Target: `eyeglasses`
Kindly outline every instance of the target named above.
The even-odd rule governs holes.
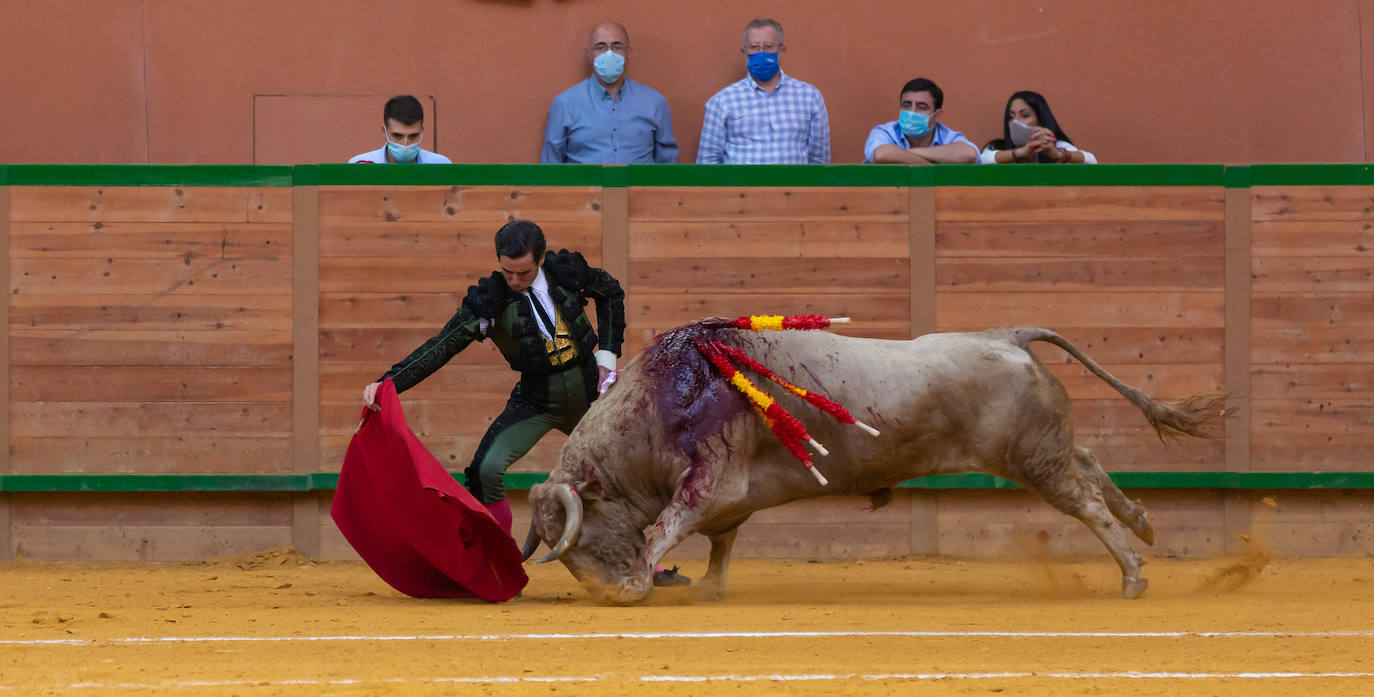
[[[782,44],[766,43],[764,44],[750,44],[745,47],[747,53],[752,54],[762,52],[777,52],[777,50]]]
[[[624,43],[618,42],[610,43],[600,42],[591,46],[592,50],[597,53],[603,53],[608,50],[618,53],[624,53],[629,49],[629,45]]]

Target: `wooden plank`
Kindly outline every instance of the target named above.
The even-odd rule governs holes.
[[[1103,368],[1127,384],[1154,398],[1177,399],[1200,393],[1219,393],[1224,391],[1223,365],[1219,362],[1209,363],[1142,364],[1103,364]],[[1048,369],[1059,379],[1073,399],[1115,399],[1121,397],[1108,384],[1098,378],[1080,364],[1074,363],[1047,364]]]
[[[1101,328],[1055,327],[1055,331],[1100,363],[1117,367],[1127,365],[1220,364],[1223,359],[1223,328],[1167,328],[1145,327]],[[1032,352],[1047,365],[1061,364],[1079,365],[1069,354],[1051,345],[1038,342],[1031,345]]]
[[[259,187],[247,189],[248,221],[255,223],[284,223],[289,225],[292,221],[293,187]]]
[[[1247,407],[1251,389],[1250,380],[1251,300],[1253,296],[1253,268],[1250,193],[1243,189],[1228,188],[1226,192],[1225,291],[1226,295],[1224,375],[1227,411],[1234,413]],[[1242,553],[1245,549],[1245,536],[1250,526],[1250,512],[1247,497],[1229,492],[1224,501],[1225,533],[1224,545],[1228,553]],[[1248,471],[1251,467],[1251,430],[1249,419],[1238,419],[1228,424],[1225,469],[1229,471]]]
[[[494,418],[504,409],[507,400],[505,396],[493,398],[488,397],[447,395],[445,399],[413,399],[405,392],[401,399],[408,426],[419,436],[425,438],[432,436],[463,436],[480,437]],[[361,406],[359,396],[339,402],[325,401],[320,403],[321,424],[319,432],[324,435],[352,435],[357,428]]]
[[[1290,327],[1255,327],[1252,331],[1251,361],[1255,364],[1302,363],[1341,364],[1374,362],[1374,327],[1352,323],[1338,326],[1298,325]]]
[[[1255,328],[1278,329],[1343,325],[1349,327],[1367,326],[1374,322],[1374,306],[1365,294],[1343,294],[1309,293],[1276,295],[1256,292],[1250,300],[1252,323]]]
[[[320,292],[325,293],[463,293],[480,278],[490,275],[495,270],[491,257],[484,256],[463,258],[455,257],[321,257],[319,264]]]
[[[1366,257],[1374,253],[1374,222],[1363,220],[1341,221],[1320,221],[1298,220],[1294,221],[1270,221],[1253,223],[1252,254],[1257,257],[1342,256],[1359,256]]]
[[[1255,293],[1315,293],[1326,294],[1344,292],[1362,293],[1367,297],[1374,288],[1374,255],[1360,256],[1348,255],[1337,257],[1261,257],[1252,260],[1252,288]]]
[[[449,317],[438,318],[430,329],[396,329],[390,328],[364,329],[325,329],[320,331],[320,357],[322,365],[335,362],[358,363],[368,363],[377,366],[379,375],[396,363],[407,357],[411,352],[440,331]],[[470,344],[454,361],[465,364],[507,365],[491,341]]]
[[[292,447],[291,472],[306,473],[313,471],[319,459],[318,438],[320,420],[319,403],[321,362],[319,311],[320,285],[318,188],[301,186],[293,188],[293,244],[294,250],[291,283],[293,300],[296,305],[292,320],[292,390],[291,419]],[[318,553],[318,527],[317,512],[298,496],[293,503],[293,537],[312,554]]]
[[[624,283],[629,276],[628,262],[630,251],[630,233],[628,219],[628,191],[622,187],[602,189],[603,203],[600,240],[602,265],[609,274]]]
[[[474,435],[455,436],[443,434],[427,434],[421,438],[426,447],[447,470],[459,472],[465,470],[474,456],[482,437],[480,432]],[[554,430],[548,434],[523,457],[511,466],[508,472],[549,472],[555,465],[561,448],[567,437]],[[320,439],[321,459],[317,471],[336,472],[340,469],[351,433],[346,434],[323,434]]]
[[[941,330],[976,329],[998,326],[1036,325],[1050,327],[1063,326],[1122,327],[1223,327],[1224,295],[1219,292],[1044,292],[990,293],[942,293],[937,295],[937,316]]]
[[[1374,363],[1311,364],[1298,363],[1294,364],[1256,364],[1251,373],[1252,398],[1257,399],[1348,399],[1356,396],[1374,393]]]
[[[10,299],[8,299],[0,305],[0,334],[0,371],[0,442],[8,446],[10,442],[10,429],[9,406],[12,399],[11,390],[10,324],[11,320]],[[0,185],[0,249],[11,254],[10,187]],[[0,494],[0,562],[8,561],[11,557],[8,505],[6,498]],[[10,452],[7,446],[0,455],[0,474],[10,471]],[[8,267],[0,268],[4,284],[8,287]]]
[[[208,331],[224,329],[247,331],[287,331],[290,327],[292,311],[291,296],[287,294],[269,295],[188,295],[176,293],[163,296],[148,296],[93,294],[29,294],[11,295],[9,319],[13,326],[34,329],[63,329],[71,331],[98,330],[185,330]]]
[[[10,332],[10,365],[35,365],[58,366],[93,365],[157,366],[170,365],[220,366],[288,366],[292,357],[289,333],[227,330],[202,331],[86,331],[78,333],[62,330],[34,330],[11,327]]]
[[[935,190],[937,221],[993,221],[1016,222],[1049,221],[1122,221],[1133,220],[1174,221],[1220,221],[1224,219],[1223,191],[1221,187],[981,187],[940,187]]]
[[[62,222],[29,222],[12,224],[11,257],[76,258],[121,258],[215,259],[288,255],[291,249],[290,226],[282,224],[211,223],[191,222],[145,223]]]
[[[912,337],[936,331],[937,324],[936,311],[937,278],[935,249],[937,245],[936,234],[934,192],[927,187],[913,187],[908,190],[909,219],[908,228],[910,283],[909,304],[910,324]],[[933,547],[935,537],[929,536],[925,539]]]
[[[1105,292],[1115,289],[1138,291],[1183,291],[1221,288],[1224,281],[1223,257],[1184,257],[1095,258],[1079,257],[1068,259],[1045,257],[938,259],[936,265],[937,292],[1040,291],[1096,291]]]
[[[66,526],[54,528],[21,524],[14,527],[13,542],[17,556],[36,561],[48,560],[158,562],[202,560],[217,556],[245,554],[290,544],[290,527],[259,525],[201,527],[165,526]]]
[[[403,393],[406,399],[446,399],[476,397],[491,399],[503,399],[508,397],[520,375],[504,364],[471,364],[460,358],[430,376],[420,384]],[[365,385],[376,380],[389,367],[368,363],[329,362],[321,365],[320,398],[325,401],[342,401],[357,400],[361,405],[361,392]]]
[[[248,190],[240,187],[13,187],[11,191],[11,220],[17,222],[52,222],[99,221],[103,223],[126,222],[248,222]]]
[[[291,471],[292,442],[285,437],[241,438],[202,437],[195,434],[183,434],[179,436],[142,437],[15,437],[10,444],[13,471],[29,473],[115,473],[170,474],[210,473],[222,474],[287,473]]]
[[[27,525],[56,527],[101,525],[126,526],[226,527],[260,525],[283,526],[289,524],[289,515],[284,504],[290,499],[286,492],[256,493],[249,495],[227,492],[102,492],[30,493],[18,492],[11,494],[16,522]]]
[[[859,221],[838,220],[832,221],[802,220],[783,222],[755,222],[751,220],[737,220],[717,222],[682,221],[668,222],[634,221],[630,223],[630,258],[705,258],[728,257],[770,258],[789,257],[868,257],[872,258],[907,257],[909,244],[908,224],[901,220]]]
[[[862,222],[880,221],[905,222],[907,218],[908,194],[903,187],[708,187],[631,187],[629,194],[629,219],[632,227],[641,222],[662,221],[689,221],[698,223],[710,221],[739,222],[742,217],[760,221],[817,221]]]
[[[1337,438],[1329,434],[1300,436],[1287,434],[1281,436],[1269,433],[1261,428],[1255,428],[1252,449],[1252,469],[1270,471],[1367,471],[1369,467],[1369,449],[1367,437],[1351,438]]]
[[[32,366],[16,365],[11,368],[10,396],[12,400],[22,402],[157,402],[162,401],[291,402],[290,368],[286,366],[268,367],[140,366]]]
[[[936,254],[941,257],[1100,257],[1117,256],[1129,258],[1167,255],[1174,258],[1194,256],[1219,256],[1223,255],[1224,227],[1222,221],[1163,221],[1155,220],[1034,222],[1012,221],[941,222],[936,225]]]
[[[338,223],[480,222],[490,226],[490,235],[506,222],[523,218],[533,220],[542,227],[548,225],[551,232],[560,222],[578,222],[600,225],[601,189],[597,187],[459,187],[373,187],[328,186],[319,188],[320,229],[329,231]]]
[[[638,258],[630,262],[630,283],[637,296],[642,293],[722,294],[731,292],[758,294],[807,293],[826,294],[845,293],[867,293],[874,296],[899,295],[905,297],[909,291],[910,269],[907,258],[724,258],[702,259]]]
[[[1250,188],[1251,196],[1252,221],[1274,221],[1297,220],[1308,221],[1331,220],[1374,220],[1374,187],[1362,186],[1258,186]]]
[[[325,329],[403,328],[436,330],[444,325],[460,308],[466,289],[435,293],[320,293],[319,316],[320,326]]]
[[[321,257],[454,257],[482,260],[495,271],[494,233],[500,227],[487,222],[413,222],[386,224],[367,222],[334,222],[320,230],[319,248]],[[580,251],[593,266],[601,263],[601,225],[595,221],[559,222],[548,226],[541,225],[550,249],[568,248]]]
[[[236,438],[290,437],[291,432],[290,406],[279,403],[195,403],[25,402],[16,402],[11,405],[11,437],[115,437],[156,436],[175,437],[197,432],[205,437]]]
[[[215,259],[195,258],[181,260],[129,258],[79,259],[19,257],[10,260],[10,294],[70,294],[76,290],[107,295],[124,294],[166,295],[219,294],[282,294],[290,292],[291,262],[289,257],[265,256]]]
[[[1374,429],[1374,400],[1364,395],[1351,399],[1255,399],[1251,401],[1251,421],[1258,441],[1262,432],[1266,439],[1301,436],[1329,437],[1331,443],[1344,438],[1354,438],[1367,442]]]

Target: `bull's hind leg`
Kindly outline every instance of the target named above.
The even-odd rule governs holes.
[[[1139,502],[1128,499],[1108,476],[1090,450],[1079,446],[1074,446],[1074,461],[1080,473],[1095,483],[1102,494],[1106,505],[1114,516],[1125,525],[1140,539],[1148,545],[1153,545],[1154,533],[1145,509]]]
[[[1051,505],[1084,523],[1108,549],[1122,571],[1122,596],[1129,599],[1138,597],[1148,587],[1148,581],[1140,575],[1144,561],[1130,546],[1123,527],[1113,515],[1095,481],[1081,474],[1075,466],[1066,461],[1063,468],[1057,468],[1047,476],[1039,477],[1036,481],[1020,482],[1043,497]]]
[[[703,599],[718,599],[724,596],[727,580],[729,560],[734,542],[738,532],[738,524],[724,532],[708,535],[711,545],[708,569],[706,573],[698,583],[698,594]]]

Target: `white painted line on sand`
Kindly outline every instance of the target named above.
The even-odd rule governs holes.
[[[1349,679],[1374,677],[1373,672],[1237,672],[1122,671],[1118,672],[1007,672],[836,674],[670,675],[631,676],[605,675],[575,676],[482,676],[383,678],[378,679],[322,678],[209,680],[120,683],[83,682],[41,686],[23,686],[0,685],[0,691],[33,690],[55,691],[66,690],[158,690],[249,686],[312,687],[358,685],[414,684],[590,683],[618,680],[660,683],[748,682],[805,682],[855,680],[868,681],[923,681],[1052,679],[1057,680],[1231,680],[1284,679]]]
[[[100,644],[144,644],[270,642],[351,642],[366,641],[389,642],[563,640],[626,639],[768,639],[791,638],[860,638],[883,637],[912,638],[1172,638],[1217,638],[1226,639],[1249,638],[1355,638],[1374,637],[1374,629],[1356,630],[1278,631],[1156,631],[1152,632],[1104,631],[944,631],[899,630],[886,631],[682,632],[560,633],[401,635],[240,636],[119,637],[104,639],[0,639],[0,646],[86,646]]]

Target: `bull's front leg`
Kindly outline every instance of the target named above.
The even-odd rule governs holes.
[[[714,600],[724,596],[727,580],[729,559],[735,539],[738,533],[738,524],[725,532],[709,536],[711,545],[708,568],[706,573],[698,583],[698,596],[704,600]]]
[[[658,562],[687,536],[695,532],[700,521],[699,500],[688,502],[680,486],[673,498],[654,523],[644,531],[646,543],[640,556],[621,585],[617,600],[621,602],[633,602],[644,598],[652,588],[652,573]]]
[[[701,444],[699,452],[700,457],[688,468],[679,481],[668,504],[660,513],[655,522],[644,531],[645,543],[642,553],[621,585],[618,601],[631,602],[644,598],[652,588],[652,574],[657,563],[686,537],[698,531],[703,518],[722,496],[728,499],[733,496],[723,492],[731,486],[722,486],[723,473],[728,470],[731,452],[738,458],[739,452],[727,448],[722,452],[713,452]]]

